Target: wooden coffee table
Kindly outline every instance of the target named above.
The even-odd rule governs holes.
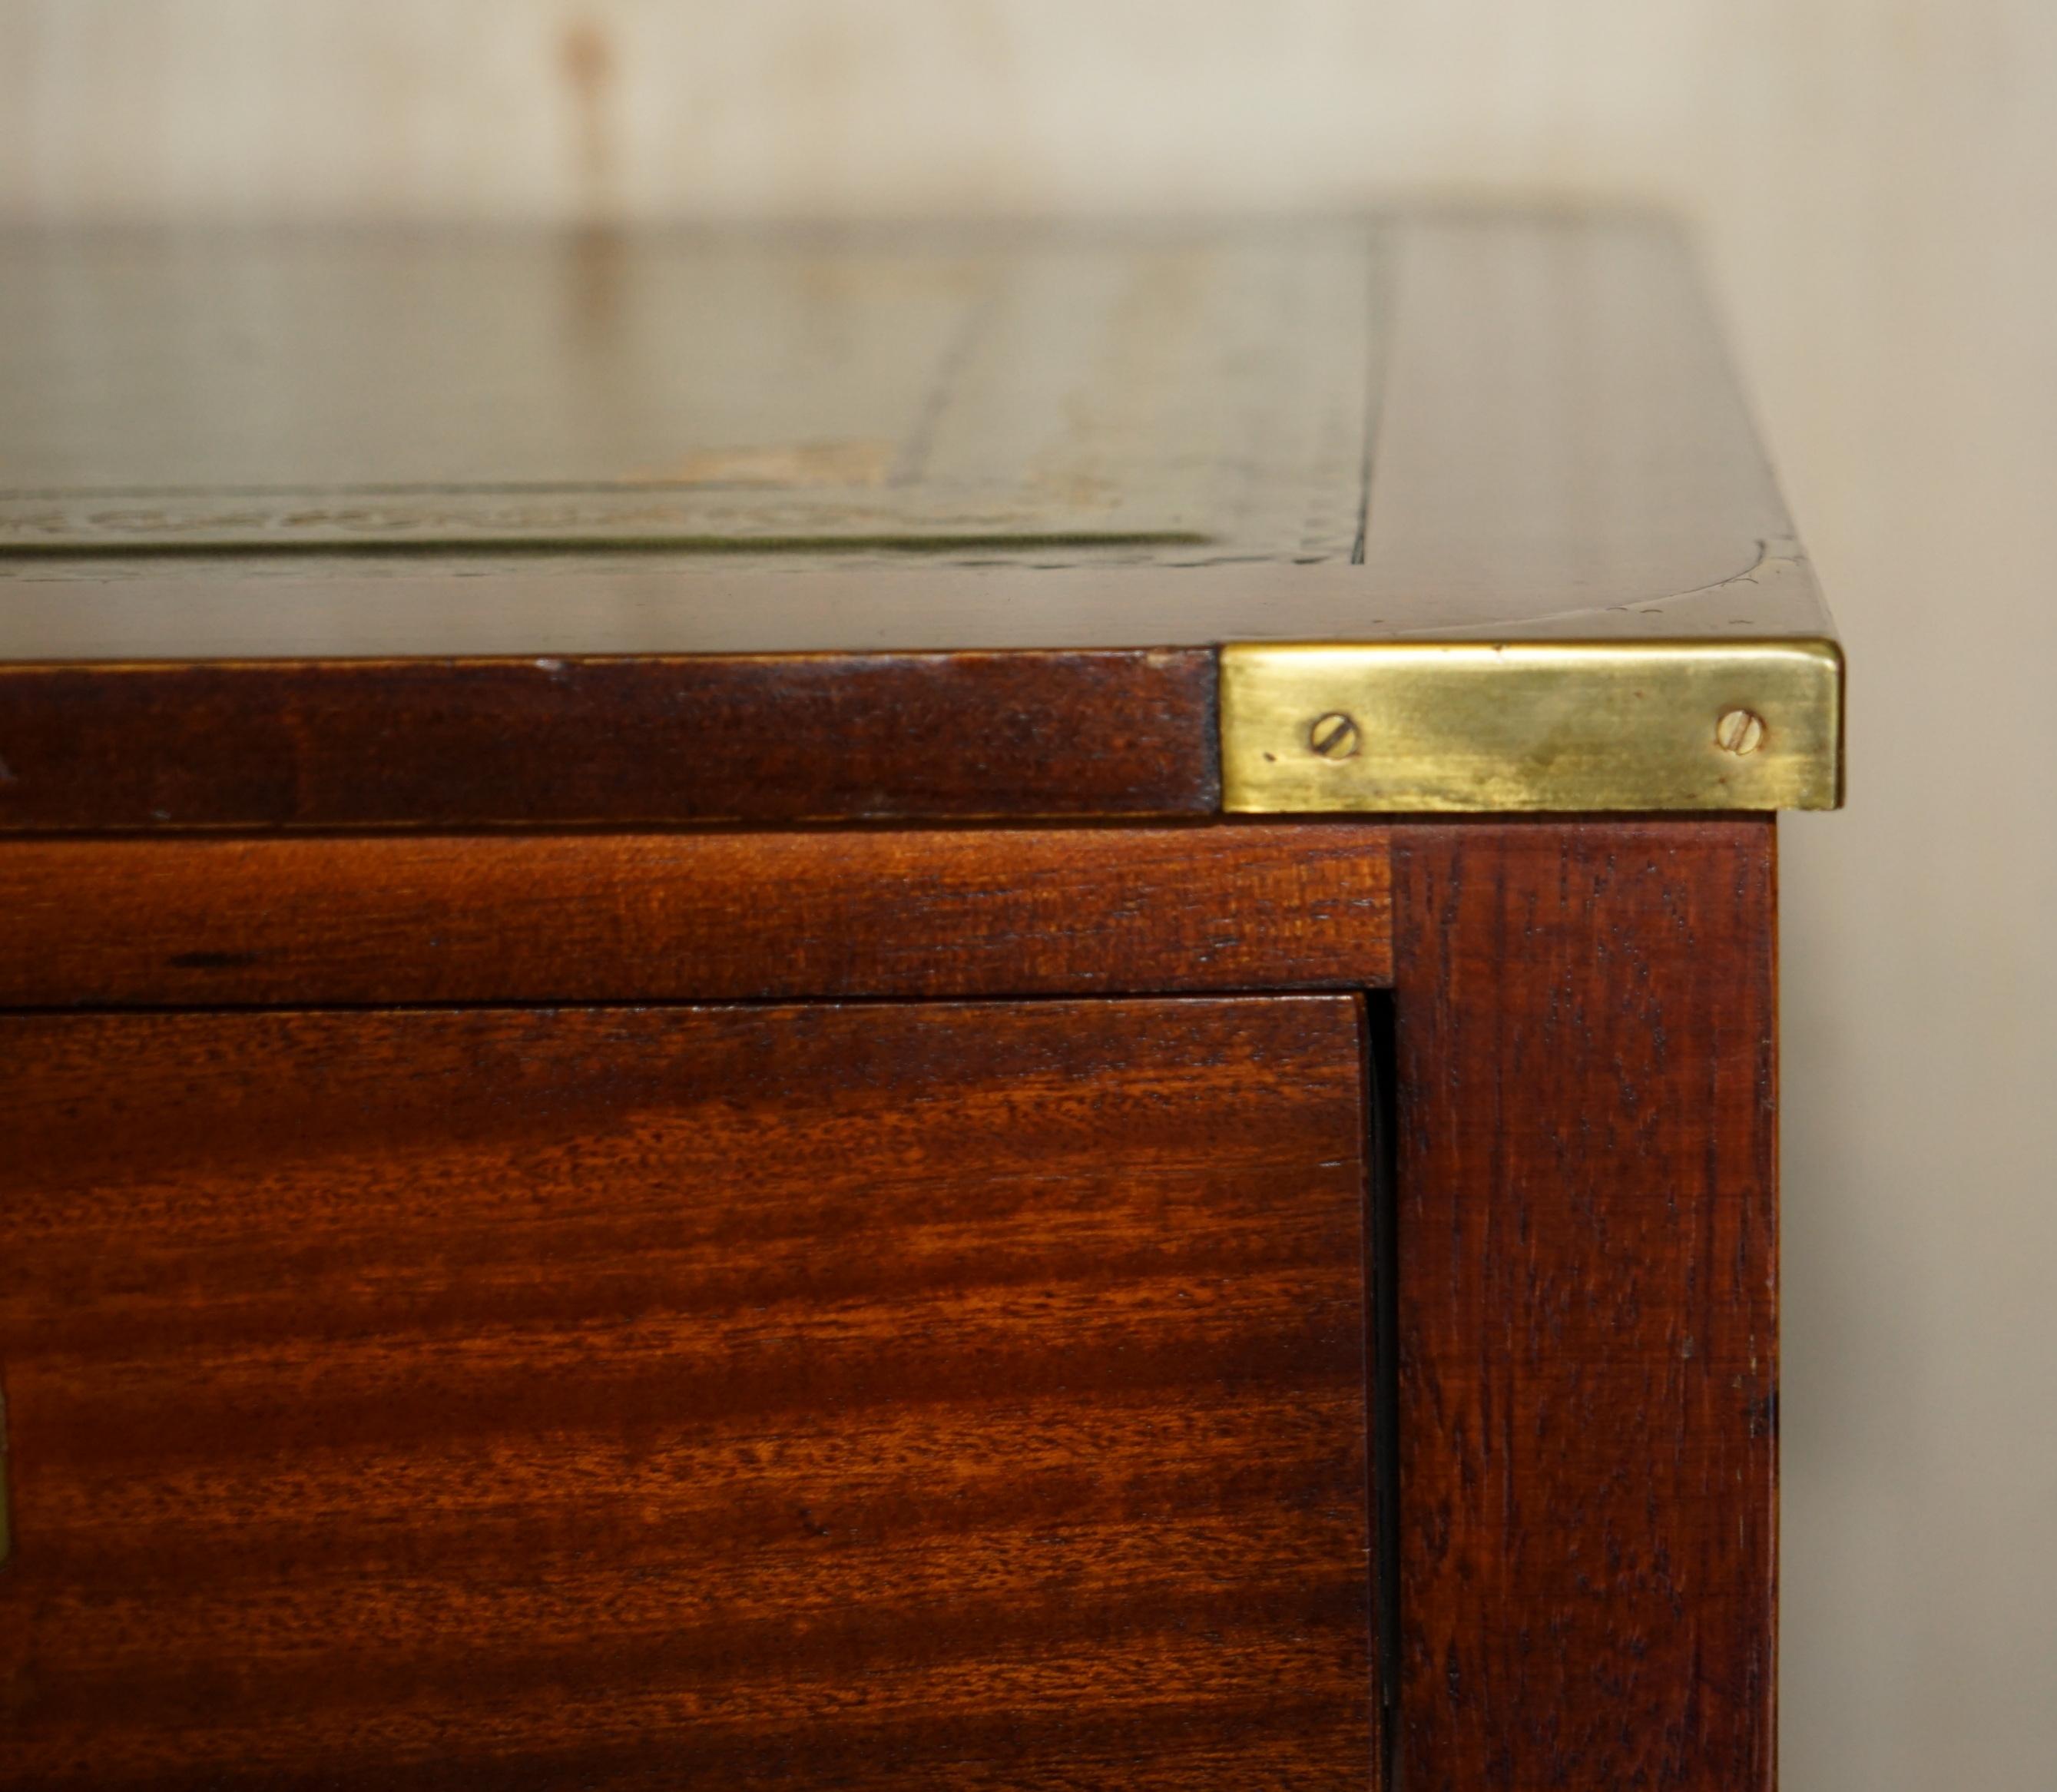
[[[1512,212],[1140,228],[16,235],[0,244],[0,1782],[12,1788],[680,1786],[1768,1788],[1773,1778],[1777,1324],[1775,811],[1839,800],[1841,657],[1673,232],[1648,219]]]

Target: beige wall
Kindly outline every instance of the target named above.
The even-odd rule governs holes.
[[[1301,206],[1407,188],[1616,192],[1660,198],[1694,215],[1797,512],[1846,629],[1854,667],[1852,808],[1786,827],[1787,1284],[1785,1743],[1788,1785],[1802,1792],[2057,1785],[2057,7],[2030,0],[0,0],[0,214],[799,212]]]

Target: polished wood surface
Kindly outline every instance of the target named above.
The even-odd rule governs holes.
[[[1391,977],[1389,831],[1382,824],[1346,822],[1290,827],[1270,824],[436,838],[401,836],[236,840],[18,840],[0,847],[0,1005],[38,1007],[1079,994],[1384,985]]]
[[[1401,1747],[1409,1792],[1583,1786],[1761,1792],[1772,1783],[1777,1374],[1774,826],[1750,822],[1410,825],[1395,832],[1401,1611]]]
[[[1223,644],[1266,641],[1821,640],[1833,632],[1672,226],[1636,215],[1419,213],[1337,221],[854,232],[35,233],[14,236],[0,261],[0,830],[549,826],[1203,814],[1219,806],[1215,660]]]
[[[1214,659],[1204,652],[1001,654],[442,663],[433,661],[0,671],[0,831],[604,825],[865,819],[1209,814],[1219,805]]]
[[[894,237],[779,253],[787,288],[767,321],[717,268],[696,295],[692,263],[765,256],[756,238],[624,232],[623,264],[718,311],[762,364],[746,388],[696,387],[657,402],[690,343],[632,293],[620,329],[589,339],[569,303],[592,237],[259,234],[11,240],[14,383],[33,393],[0,441],[10,528],[0,660],[524,656],[1207,645],[1227,639],[1821,634],[1827,625],[1770,478],[1677,228],[1646,216],[1423,212],[1306,226],[1104,227],[1062,258],[1098,270],[1017,287],[972,331],[974,350],[1027,329],[1061,363],[1040,390],[973,356],[950,370],[959,300],[922,287],[968,255],[1003,271],[1043,252],[1027,237],[902,236],[897,322],[881,302]],[[505,338],[458,339],[472,308],[527,305],[542,379],[563,390],[539,414],[584,409],[578,430],[488,430],[509,390],[496,382],[401,430],[435,380],[390,379],[384,406],[322,366],[271,406],[231,401],[252,367],[220,352],[223,316],[240,311],[260,333],[293,328],[272,290],[323,258],[335,265],[329,327],[391,300],[396,264],[424,287],[407,342],[357,340],[382,365],[448,331],[455,360],[506,354]],[[261,509],[283,462],[339,455],[377,485],[349,554],[289,554],[290,527],[235,555],[67,554],[66,495],[105,486],[105,534],[144,549],[197,467],[226,454],[252,463],[208,474]],[[528,553],[496,551],[491,530],[455,530],[460,557],[378,550],[422,531],[380,528],[380,513],[458,495],[501,461],[509,505],[550,513]],[[924,494],[948,536],[923,549],[872,519],[839,541],[834,505],[906,501],[894,468],[927,402],[953,414],[965,467]],[[1040,430],[1048,458],[1017,490],[1044,510],[1143,504],[1178,541],[1100,546],[1069,525],[1040,545],[981,501],[975,467],[1005,462],[1016,480]],[[734,520],[721,553],[667,551],[652,537],[579,525],[575,512],[625,484],[628,502],[719,492]],[[137,353],[167,358],[164,404],[144,428],[127,412],[110,424],[96,368]],[[632,462],[663,458],[649,431],[676,437],[676,477],[636,480]],[[881,371],[851,351],[881,329],[902,343]],[[653,369],[607,382],[596,359],[640,352]],[[1285,505],[1235,497],[1239,483],[1283,482]],[[775,511],[826,506],[811,539]],[[908,389],[837,398],[837,379]],[[466,277],[484,267],[515,292],[479,293]],[[1088,391],[1066,408],[1067,381],[1084,368]],[[775,523],[780,551],[746,551]],[[262,454],[265,430],[302,433]],[[839,256],[864,264],[838,288]],[[180,277],[141,281],[153,260]]]
[[[367,581],[280,605],[232,557],[204,568],[223,636],[186,655],[847,651],[893,577],[869,580],[857,612],[824,601],[855,569],[944,569],[886,613],[887,648],[1200,645],[1225,637],[1349,638],[1417,630],[1790,633],[1810,592],[1722,589],[1793,536],[1675,225],[1637,214],[1415,212],[1353,219],[881,229],[13,232],[0,280],[0,553],[16,569],[50,572],[60,548],[102,589],[83,616],[30,590],[0,623],[0,657],[155,656],[152,592],[111,582],[124,567],[180,582],[163,549],[463,549],[485,561],[414,561],[411,630]],[[554,613],[501,597],[515,545],[599,566],[606,548],[646,549],[674,577],[632,609]],[[1122,594],[1094,617],[1038,597],[1068,564]],[[1211,599],[1188,609],[1179,589],[1212,582]],[[1131,579],[1153,567],[1213,578]],[[317,557],[318,592],[339,569]]]
[[[0,1356],[11,1437],[15,1552],[0,1577],[0,1781],[10,1787],[795,1786],[1364,1787],[1370,1771],[1361,1009],[1347,996],[963,1005],[18,1017],[0,1021]]]
[[[147,1165],[168,1154],[248,1151],[251,1211],[266,1211],[347,1161],[351,1189],[376,1187],[381,1149],[432,1195],[449,1176],[426,1162],[457,1086],[462,1129],[506,1122],[566,1140],[565,1178],[602,1191],[658,1160],[608,1116],[661,1109],[636,1091],[668,1076],[664,1013],[376,1012],[377,1004],[871,996],[910,997],[1393,986],[1398,1201],[1387,1250],[1397,1382],[1388,1544],[1400,1643],[1397,1750],[1409,1787],[1641,1783],[1694,1792],[1770,1784],[1776,1368],[1772,827],[1769,821],[1536,820],[443,838],[13,841],[0,850],[0,890],[13,922],[0,961],[0,1001],[21,1005],[206,1005],[210,1015],[16,1018],[10,1037],[38,1041],[21,1086],[47,1121],[56,1064],[79,1092],[62,1128],[9,1122],[18,1187],[47,1172],[116,1194],[93,1262],[119,1264],[117,1235],[237,1220],[234,1203],[181,1203]],[[1226,1160],[1208,1123],[1097,1095],[1086,1051],[1125,1014],[1254,1013],[1249,1002],[1113,1001],[754,1012],[832,1016],[841,1053],[864,1016],[969,1015],[1047,1017],[1017,1147],[997,1096],[975,1097],[990,1134],[924,1162],[942,1183],[1034,1173],[1051,1152],[1046,1104],[1076,1105],[1080,1159],[1180,1126],[1195,1175]],[[750,1144],[707,1104],[676,1108],[741,1165],[779,1150],[781,1114],[803,1135],[858,1072],[801,1053],[779,1076],[747,1072]],[[1337,1061],[1214,1050],[1205,1074],[1313,1091],[1360,1073],[1353,1031]],[[909,1072],[947,1106],[989,1050],[969,1021]],[[443,1028],[445,1074],[418,1086],[398,1065],[414,1025]],[[300,1041],[299,1070],[247,1072],[244,1025]],[[389,1068],[354,1082],[342,1041],[359,1023],[391,1041]],[[196,1256],[185,1283],[202,1333],[255,1296],[208,1290]],[[515,1229],[494,1263],[553,1263],[554,1239]],[[46,1304],[92,1283],[85,1268],[18,1285]],[[312,1002],[373,1012],[235,1015],[233,1006]],[[649,1043],[613,1061],[590,1028]],[[1174,1750],[1163,1783],[1207,1783]],[[1246,1758],[1220,1769],[1224,1784],[1265,1783]],[[269,1152],[314,1166],[279,1183]]]

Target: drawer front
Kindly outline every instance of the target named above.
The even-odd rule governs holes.
[[[0,1580],[0,1784],[26,1786],[1365,1786],[1371,1774],[1362,1013],[1351,997],[1021,1002],[17,1017],[0,1021],[0,1337],[14,1538]]]

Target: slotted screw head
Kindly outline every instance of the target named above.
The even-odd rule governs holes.
[[[1342,712],[1329,712],[1317,719],[1309,728],[1307,739],[1312,751],[1331,761],[1346,759],[1355,755],[1360,747],[1360,736],[1357,725],[1353,717]]]
[[[1727,712],[1720,717],[1715,732],[1716,743],[1722,749],[1741,757],[1758,751],[1764,740],[1765,728],[1761,718],[1748,710],[1738,708]]]

